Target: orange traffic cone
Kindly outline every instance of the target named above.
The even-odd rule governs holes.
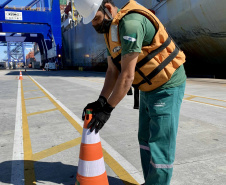
[[[87,109],[83,128],[82,141],[80,148],[80,153],[76,181],[75,185],[109,185],[109,184],[105,167],[102,150],[99,133],[96,134],[94,131],[90,133],[90,129],[87,129],[87,124],[91,121],[92,117],[92,111]]]
[[[19,80],[23,80],[22,74],[21,70],[20,73]]]

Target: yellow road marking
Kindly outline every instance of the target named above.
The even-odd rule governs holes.
[[[126,185],[135,185],[139,184],[122,166],[108,153],[103,149],[103,153],[104,159],[106,158],[105,162],[109,165],[110,168],[114,170],[115,174],[120,177],[120,178],[124,183]],[[68,114],[65,110],[42,89],[33,79],[29,77],[39,88],[50,100],[59,110],[64,116],[74,127],[78,132],[82,135],[83,128]]]
[[[103,152],[104,160],[108,165],[116,174],[123,182],[126,185],[139,185],[139,183],[124,169],[110,154],[103,149]]]
[[[53,100],[35,81],[33,81],[34,80],[30,78],[30,75],[29,77],[34,83],[35,83],[38,88],[39,86],[39,88],[49,99],[54,105],[64,116],[74,127],[82,136],[82,131],[83,131],[82,127],[66,112],[59,104],[58,106],[58,103]]]
[[[209,103],[199,101],[193,100],[189,100],[187,101],[192,101],[197,103],[209,105],[217,107],[226,108],[226,106],[223,106]]]
[[[22,79],[21,82],[21,94],[22,112],[22,120],[23,134],[23,138],[24,156],[24,177],[25,185],[31,185],[36,184],[36,182],[34,170],[34,164],[32,160],[32,150],[30,137],[29,128],[27,117],[25,102],[24,95]]]
[[[27,98],[24,100],[30,100],[43,98],[48,98],[45,96],[41,96],[43,97],[39,97]]]
[[[192,95],[186,94],[184,95],[191,96],[207,99],[219,101],[226,102],[226,100],[223,100],[212,98],[202,96]]]
[[[119,177],[126,185],[132,185],[138,184],[138,183],[112,156],[103,149],[103,153],[105,160],[105,161],[109,166]],[[72,147],[75,146],[81,142],[81,138],[77,138],[77,139],[61,144],[51,148],[32,155],[32,160],[33,160],[37,161],[67,149]],[[64,116],[74,127],[82,136],[82,128],[70,115],[49,96],[35,81],[29,77],[50,100]],[[192,99],[197,97],[215,100],[220,101],[225,101],[223,100],[219,100],[211,98],[201,97],[202,96],[187,95],[190,97],[185,98],[186,100],[193,101]],[[200,103],[208,104],[210,103],[199,102]],[[93,82],[102,83],[100,82],[95,81]],[[90,81],[94,81],[93,80],[87,80]],[[199,101],[195,101],[196,102],[198,102]],[[216,106],[218,105],[213,105]],[[223,106],[218,106],[221,107]],[[34,168],[33,171],[34,173]]]
[[[197,96],[189,95],[191,96],[183,99],[187,100],[190,100],[196,97]]]
[[[48,112],[50,112],[58,110],[58,108],[53,108],[55,109],[51,109],[37,112],[27,114],[27,116],[37,115],[38,114],[42,114]]]
[[[39,91],[39,89],[35,89],[37,90],[28,90],[23,92],[30,92],[35,91]]]
[[[200,98],[212,100],[222,102],[226,102],[226,100],[222,100],[213,98],[211,98],[200,96],[186,94],[184,95],[191,96],[183,99],[185,100],[192,101],[198,103],[209,105],[223,108],[226,108],[226,106],[218,105],[205,102],[201,101],[193,100],[195,98]]]
[[[23,86],[23,88],[32,87],[36,87],[33,85],[29,85],[27,86]]]
[[[38,161],[44,158],[48,157],[65,150],[73,147],[80,144],[81,142],[81,137],[77,138],[73,140],[67,142],[53,147],[42,151],[37,153],[33,154],[32,158],[34,161]]]

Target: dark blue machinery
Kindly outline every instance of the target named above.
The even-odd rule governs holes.
[[[5,42],[34,42],[38,43],[41,55],[43,65],[47,62],[49,58],[54,58],[59,64],[61,63],[62,49],[61,22],[60,7],[59,0],[52,0],[52,6],[49,6],[48,0],[35,0],[31,1],[28,5],[22,8],[8,7],[6,6],[14,0],[6,0],[4,3],[0,4],[0,41]],[[32,8],[35,6],[37,8]]]

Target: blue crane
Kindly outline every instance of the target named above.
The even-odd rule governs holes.
[[[38,43],[41,55],[43,66],[47,62],[49,58],[54,58],[58,61],[61,62],[62,50],[61,23],[61,19],[60,10],[59,0],[52,0],[52,5],[50,8],[48,0],[33,0],[24,7],[22,8],[9,7],[6,6],[14,0],[6,0],[4,3],[0,4],[0,41],[3,42],[34,42]]]

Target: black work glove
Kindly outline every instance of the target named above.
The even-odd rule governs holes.
[[[112,110],[114,109],[110,104],[106,103],[102,109],[98,112],[95,114],[94,114],[92,119],[88,125],[87,127],[90,128],[90,132],[92,132],[95,128],[95,133],[98,133],[99,131],[104,125],[108,120],[110,117]]]
[[[99,96],[98,100],[94,102],[87,104],[88,105],[84,108],[82,116],[82,120],[84,121],[85,117],[86,109],[92,109],[92,113],[94,114],[99,111],[102,109],[100,108],[104,108],[102,107],[106,104],[107,100],[104,96]]]

